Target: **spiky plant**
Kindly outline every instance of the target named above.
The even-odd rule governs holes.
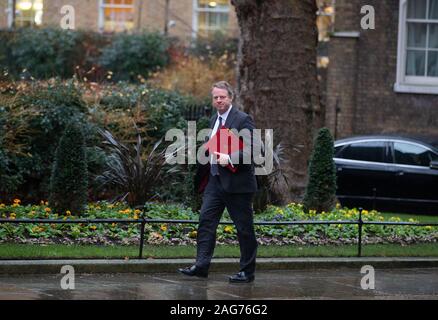
[[[100,175],[96,177],[97,181],[103,186],[111,186],[121,193],[117,200],[126,200],[131,206],[144,205],[144,203],[151,200],[155,196],[154,189],[162,174],[162,170],[166,163],[165,156],[165,149],[160,149],[161,140],[156,143],[149,151],[143,151],[143,144],[140,134],[137,135],[137,141],[135,145],[126,145],[117,141],[109,131],[105,130],[99,130],[104,139],[104,144],[109,152],[106,170]]]

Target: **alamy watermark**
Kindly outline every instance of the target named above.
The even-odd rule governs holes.
[[[63,16],[61,19],[60,23],[60,27],[65,30],[74,30],[75,28],[75,8],[71,5],[64,5],[63,7],[62,5],[60,12]]]
[[[369,5],[365,5],[361,7],[361,14],[365,14],[361,19],[361,27],[364,31],[369,29],[374,30],[375,28],[375,10],[373,6]]]
[[[373,266],[369,265],[366,265],[361,268],[361,274],[365,274],[361,279],[360,285],[363,290],[374,290],[375,288],[375,271]]]
[[[74,290],[75,288],[75,271],[73,266],[69,265],[63,265],[61,269],[60,274],[65,274],[62,278],[60,282],[60,285],[63,290]]]
[[[165,136],[165,140],[173,143],[167,147],[165,156],[167,164],[200,164],[215,163],[216,157],[212,156],[215,151],[229,155],[231,165],[246,164],[255,164],[255,175],[267,175],[271,173],[273,169],[273,129],[264,129],[264,139],[262,139],[263,133],[261,129],[243,129],[239,131],[235,129],[222,129],[221,131],[226,130],[224,134],[220,134],[216,141],[209,148],[204,144],[197,148],[197,142],[205,142],[211,138],[212,129],[201,129],[197,135],[196,125],[196,121],[188,121],[187,136],[185,131],[174,128],[167,131]]]

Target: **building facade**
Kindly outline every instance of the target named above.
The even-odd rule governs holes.
[[[329,62],[327,76],[326,124],[338,138],[354,135],[388,133],[433,136],[438,136],[438,0],[336,0],[336,14],[333,33],[330,38],[328,53]],[[375,29],[362,29],[361,22],[369,23],[369,11],[363,6],[371,6],[375,16]]]
[[[176,36],[182,38],[188,38],[200,36],[209,36],[219,31],[229,36],[238,36],[237,20],[234,9],[229,0],[218,0],[214,1],[202,0],[15,0],[15,18],[13,9],[14,0],[0,0],[0,28],[10,28],[14,22],[16,27],[29,26],[60,26],[63,17],[74,11],[75,29],[102,32],[108,32],[139,31],[145,29],[153,31],[166,32],[171,36]]]

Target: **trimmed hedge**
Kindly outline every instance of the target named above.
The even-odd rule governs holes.
[[[334,153],[334,143],[330,132],[326,127],[319,130],[311,157],[308,171],[309,179],[303,203],[306,210],[316,210],[317,212],[330,211],[334,207],[336,200],[336,167],[333,159]]]
[[[55,160],[53,166],[50,184],[50,193],[49,202],[55,211],[64,213],[68,211],[79,214],[85,211],[88,199],[88,176],[85,139],[80,124],[72,121],[65,130],[60,140],[59,145],[56,150]]]
[[[169,62],[168,48],[169,44],[168,39],[156,33],[145,32],[138,34],[117,34],[113,36],[104,35],[97,33],[81,31],[64,30],[56,28],[32,29],[25,28],[15,31],[0,31],[0,40],[2,44],[0,50],[0,71],[7,71],[13,79],[48,79],[53,77],[70,78],[74,75],[85,81],[120,80],[137,81],[148,77],[149,73],[154,71],[158,68],[163,67]]]

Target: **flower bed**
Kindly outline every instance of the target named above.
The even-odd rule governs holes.
[[[67,224],[43,223],[22,224],[2,223],[0,227],[0,243],[35,243],[46,244],[50,243],[79,244],[138,244],[140,237],[140,223],[127,224],[116,223],[108,224],[93,223]],[[333,224],[333,225],[286,225],[256,226],[257,237],[260,244],[274,244],[278,245],[295,244],[305,245],[342,244],[350,244],[357,243],[358,226],[354,225]],[[130,219],[135,220],[142,217],[143,211],[135,210],[122,203],[111,204],[107,202],[102,202],[89,204],[87,210],[80,217],[69,211],[62,213],[53,212],[48,203],[43,201],[38,205],[31,205],[23,206],[18,198],[13,203],[9,204],[0,203],[0,216],[4,219],[61,219],[65,220],[86,219]],[[384,243],[401,243],[399,244],[438,242],[438,227],[394,226],[368,225],[363,228],[363,243],[367,244]],[[312,211],[308,214],[303,211],[302,204],[292,204],[282,207],[271,206],[264,212],[255,216],[255,221],[298,221],[309,220],[326,221],[357,220],[359,216],[359,210],[338,207],[332,211],[318,214]],[[154,223],[156,224],[146,224],[145,242],[152,244],[168,244],[183,245],[196,243],[197,230],[197,224]],[[189,208],[174,204],[148,203],[145,209],[144,216],[150,219],[164,219],[193,220],[198,221],[199,215]],[[234,225],[220,225],[217,232],[218,243],[237,243],[236,231]],[[364,221],[385,221],[384,217],[377,211],[370,211],[362,210],[362,217]],[[386,221],[398,222],[401,218],[393,217]],[[223,219],[229,221],[229,215],[225,212]],[[417,222],[411,218],[408,222]]]

